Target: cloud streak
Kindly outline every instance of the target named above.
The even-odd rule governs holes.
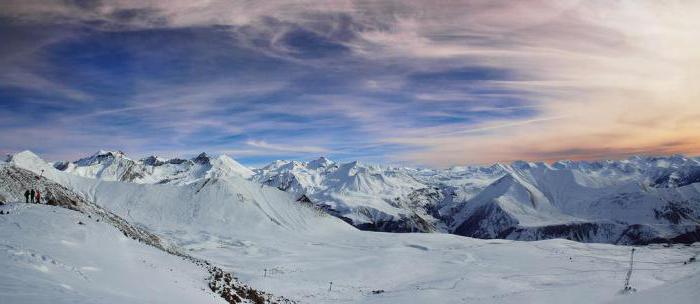
[[[264,141],[248,140],[246,144],[253,147],[260,148],[273,151],[290,152],[297,153],[327,153],[330,151],[322,147],[308,146],[296,146],[276,144],[271,144]]]
[[[190,151],[194,148],[239,152],[254,163],[277,157],[313,157],[317,154],[436,166],[528,159],[533,160],[615,158],[637,153],[700,153],[700,120],[699,51],[700,4],[689,1],[530,1],[526,2],[452,1],[437,5],[419,1],[294,1],[156,1],[62,2],[33,0],[0,2],[0,25],[11,46],[0,54],[0,78],[10,91],[0,97],[12,106],[1,115],[29,117],[38,112],[67,134],[85,134],[85,142],[93,139],[73,123],[91,126],[89,130],[132,138],[137,153],[166,150]],[[5,126],[17,132],[34,128],[20,121]],[[27,141],[42,142],[41,132],[32,132]],[[8,150],[31,145],[19,138]],[[31,32],[62,33],[29,39]],[[92,145],[77,143],[75,149]],[[353,147],[372,147],[363,151]]]

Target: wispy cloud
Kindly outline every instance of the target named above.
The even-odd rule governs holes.
[[[41,149],[84,150],[93,138],[90,132],[121,135],[120,142],[139,152],[173,149],[181,151],[203,150],[232,151],[244,156],[301,157],[323,154],[442,166],[458,164],[530,159],[622,157],[631,153],[699,153],[700,93],[696,81],[700,75],[699,4],[689,1],[530,1],[526,2],[451,1],[438,4],[421,1],[130,1],[91,2],[11,1],[0,2],[0,32],[10,46],[0,50],[0,79],[9,92],[0,98],[11,106],[2,115],[26,118],[4,125],[7,131],[28,132],[26,139],[11,139],[13,147],[43,142],[42,133],[24,121],[40,114],[44,123],[86,142],[54,143]]]
[[[287,152],[300,153],[327,153],[330,151],[322,147],[310,146],[299,146],[279,144],[274,144],[268,143],[264,141],[254,140],[247,140],[246,144],[253,147],[265,149],[275,151]]]

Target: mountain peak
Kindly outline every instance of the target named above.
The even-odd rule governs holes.
[[[359,173],[363,172],[365,173],[369,172],[369,168],[365,166],[364,165],[364,164],[356,160],[351,162],[347,163],[341,165],[337,172],[339,174],[346,176],[354,176]]]
[[[321,156],[321,157],[308,163],[308,167],[312,169],[324,168],[334,164],[336,163],[327,158],[323,156]]]
[[[36,154],[28,150],[23,151],[12,155],[7,161],[22,168],[27,169],[36,173],[40,172],[40,171],[53,169],[54,168]]]
[[[524,169],[522,170],[530,169],[536,167],[536,163],[520,160],[516,160],[511,163],[511,167],[518,169]]]
[[[210,157],[204,152],[202,152],[196,157],[191,160],[194,162],[200,164],[206,164],[210,162]]]
[[[116,159],[129,159],[125,155],[125,153],[121,151],[117,151],[99,150],[91,156],[82,158],[74,162],[74,163],[80,166],[89,166],[89,165],[102,163],[106,161],[110,161]]]
[[[115,151],[105,150],[99,150],[92,156],[116,157],[125,157],[125,153],[124,152],[119,150]]]
[[[240,176],[244,178],[250,178],[254,174],[253,171],[239,163],[234,159],[224,154],[222,154],[208,162],[212,165],[212,175],[221,176],[225,176],[236,175]],[[208,158],[203,152],[203,156]]]
[[[154,155],[152,155],[142,159],[141,162],[146,165],[153,166],[159,166],[165,163],[166,160],[162,160],[162,159]]]
[[[27,159],[30,160],[41,160],[40,157],[31,151],[27,150],[24,150],[26,151],[19,152],[12,155],[8,158],[8,162],[16,162],[19,160]]]

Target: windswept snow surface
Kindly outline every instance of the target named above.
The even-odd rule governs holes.
[[[185,249],[194,256],[206,259],[232,272],[244,282],[254,287],[304,303],[599,303],[625,300],[627,296],[618,294],[623,287],[631,247],[602,244],[586,244],[563,240],[526,242],[507,240],[481,240],[446,234],[399,234],[358,231],[342,221],[294,200],[294,195],[240,178],[207,179],[188,185],[149,185],[98,180],[79,177],[56,170],[29,153],[14,158],[12,163],[38,173],[43,168],[46,176],[76,191],[133,223],[140,224]],[[664,293],[665,286],[678,293],[677,283],[700,273],[700,263],[683,264],[700,251],[700,243],[695,245],[667,248],[657,245],[637,248],[635,266],[631,284],[641,293],[647,291]],[[676,303],[684,303],[684,297],[678,296]]]
[[[625,303],[632,304],[647,304],[670,303],[697,303],[700,298],[700,273],[696,273],[689,276],[667,284],[615,299],[612,303],[621,304]]]
[[[205,269],[157,249],[130,239],[115,228],[79,212],[52,206],[15,203],[0,207],[4,214],[0,215],[0,303],[225,303],[221,298],[209,291],[206,280],[208,274]]]

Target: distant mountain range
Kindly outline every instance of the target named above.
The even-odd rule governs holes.
[[[508,164],[430,169],[400,168],[368,165],[359,162],[337,163],[324,157],[308,162],[278,160],[262,168],[251,170],[225,155],[213,158],[203,153],[192,159],[167,159],[154,156],[134,161],[121,152],[100,151],[94,155],[72,162],[57,162],[52,164],[56,169],[85,177],[146,184],[163,184],[186,185],[212,178],[237,176],[291,193],[302,203],[310,204],[363,230],[391,232],[440,232],[480,238],[498,238],[520,240],[563,238],[579,241],[624,244],[640,244],[666,242],[688,243],[700,240],[700,163],[698,159],[677,155],[665,157],[634,157],[624,160],[594,161],[561,161],[550,164],[519,161]]]
[[[337,164],[324,158],[310,162],[278,161],[256,171],[253,180],[297,194],[361,229],[396,232],[423,231],[436,231],[480,238],[499,238],[521,240],[536,240],[554,238],[565,238],[585,242],[600,242],[622,244],[638,244],[654,242],[691,242],[700,240],[700,163],[697,159],[676,155],[667,157],[637,157],[616,161],[562,161],[551,164],[518,161],[511,164],[430,169],[394,168],[371,166],[356,162]]]
[[[251,170],[225,155],[211,158],[205,152],[192,159],[165,159],[153,156],[138,160],[133,160],[120,151],[106,151],[102,150],[92,155],[73,162],[64,161],[53,163],[54,167],[62,171],[76,174],[80,176],[113,181],[122,181],[139,183],[158,184],[168,183],[173,184],[189,184],[205,178],[228,176],[234,175],[249,178],[254,174]]]

